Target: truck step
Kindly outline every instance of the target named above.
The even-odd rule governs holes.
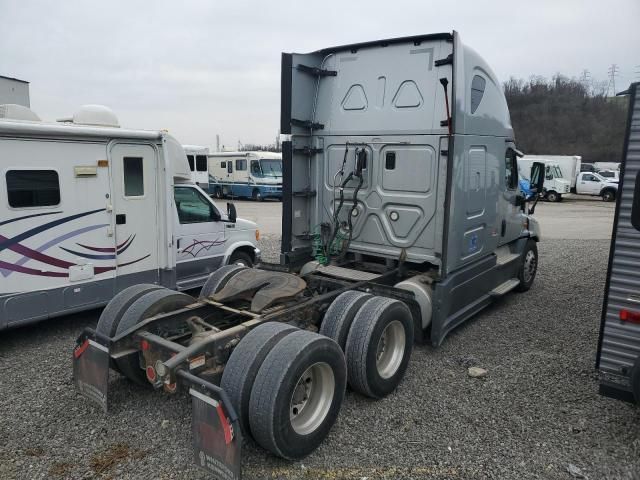
[[[325,266],[319,265],[314,271],[317,273],[321,273],[332,277],[357,281],[370,281],[376,279],[380,275],[374,273],[359,271],[351,269],[329,265]]]
[[[500,297],[512,290],[520,284],[520,280],[516,278],[511,278],[495,288],[488,293],[492,297]]]
[[[512,262],[519,258],[520,258],[520,254],[516,253],[508,253],[502,254],[501,252],[497,252],[497,256],[496,263],[497,266],[502,266]]]

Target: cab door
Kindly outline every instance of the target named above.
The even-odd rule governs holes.
[[[225,231],[220,213],[209,197],[199,189],[193,186],[174,186],[174,197],[176,208],[177,281],[179,285],[189,280],[196,281],[207,276],[221,266],[224,257],[225,247]]]
[[[141,145],[117,143],[110,148],[110,165],[113,196],[112,201],[115,228],[116,291],[133,283],[155,283],[159,281],[158,258],[158,233],[157,168],[157,151],[150,145]]]
[[[515,150],[515,145],[507,145],[504,157],[504,165],[502,183],[502,197],[500,209],[502,214],[501,222],[498,226],[499,230],[499,245],[504,245],[518,238],[522,230],[522,208],[516,205],[516,197],[520,194],[518,190],[518,179],[517,156]]]

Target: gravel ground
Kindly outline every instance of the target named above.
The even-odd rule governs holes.
[[[575,478],[566,470],[571,463],[589,478],[640,478],[640,408],[599,396],[593,367],[608,249],[608,240],[551,240],[540,244],[541,266],[533,289],[527,294],[511,294],[450,335],[439,350],[424,346],[415,348],[406,377],[397,392],[382,400],[373,402],[349,391],[336,425],[323,445],[303,462],[291,463],[274,458],[250,443],[244,450],[243,472],[246,478]],[[110,385],[112,408],[107,416],[76,394],[72,385],[70,356],[74,340],[83,327],[95,324],[99,312],[89,312],[3,333],[0,339],[0,478],[206,478],[192,466],[190,443],[190,403],[186,395],[168,396],[144,390],[113,374]],[[267,259],[277,260],[278,238],[265,236],[261,246]],[[468,378],[467,366],[479,366],[489,370],[485,379]]]

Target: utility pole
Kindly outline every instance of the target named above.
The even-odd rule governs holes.
[[[619,74],[619,68],[617,64],[613,64],[609,67],[608,72],[609,78],[609,82],[607,90],[607,94],[608,94],[611,89],[613,93],[612,97],[616,95],[616,89],[615,82],[616,78]]]
[[[220,138],[219,134],[216,134],[216,152],[220,152]]]

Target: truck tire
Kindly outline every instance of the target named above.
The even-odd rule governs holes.
[[[249,254],[241,250],[236,250],[231,256],[229,262],[230,265],[234,265],[239,266],[246,268],[253,268],[253,260]]]
[[[245,268],[247,268],[240,265],[233,264],[229,265],[226,265],[219,268],[217,270],[210,274],[207,280],[203,286],[200,292],[199,298],[207,298],[213,295],[222,289],[231,278],[237,273]]]
[[[616,196],[616,192],[611,189],[607,189],[602,192],[602,197],[605,202],[611,202],[615,200]]]
[[[557,192],[553,191],[549,191],[546,195],[546,199],[547,201],[555,203],[555,202],[559,202],[561,197]]]
[[[111,299],[102,312],[97,323],[96,331],[111,338],[115,335],[118,324],[122,316],[129,307],[139,298],[143,295],[151,291],[162,289],[165,287],[153,284],[140,284],[133,285],[122,290]]]
[[[414,335],[414,327],[412,315],[407,305],[400,301],[383,297],[373,297],[365,302],[356,315],[351,326],[346,345],[347,368],[349,383],[353,390],[372,398],[382,398],[397,388],[405,373],[412,351]]]
[[[258,444],[267,450],[281,457],[291,460],[303,458],[314,450],[326,437],[337,418],[346,388],[346,368],[344,356],[338,345],[332,339],[307,331],[301,330],[288,335],[275,345],[265,359],[258,372],[252,389],[249,406],[249,417],[251,433]]]
[[[240,425],[245,436],[250,437],[249,412],[249,404],[252,388],[257,374],[265,358],[274,346],[287,335],[299,329],[286,324],[275,322],[267,322],[257,327],[245,336],[235,348],[225,366],[220,385],[226,392],[239,418]]]
[[[177,292],[167,289],[163,289],[148,292],[144,294],[131,304],[122,316],[120,321],[117,326],[116,335],[120,334],[136,325],[146,319],[161,313],[170,312],[182,308],[195,302],[195,299],[189,295]],[[143,385],[149,385],[145,373],[140,367],[139,356],[134,356],[130,355],[125,357],[120,358],[115,361],[120,371],[128,378],[134,382]]]
[[[515,288],[516,291],[521,292],[526,292],[531,288],[537,272],[538,258],[537,243],[532,239],[528,239],[523,254],[523,260],[520,268],[518,272],[518,278],[520,281],[519,285]]]
[[[635,361],[631,376],[631,385],[635,401],[640,406],[640,356],[638,356]]]
[[[365,301],[372,297],[373,295],[358,291],[347,291],[335,298],[327,310],[322,321],[319,333],[332,339],[345,351],[348,334],[354,317]]]
[[[259,189],[255,188],[254,187],[252,194],[252,199],[255,201],[264,201],[264,198],[261,193]]]

